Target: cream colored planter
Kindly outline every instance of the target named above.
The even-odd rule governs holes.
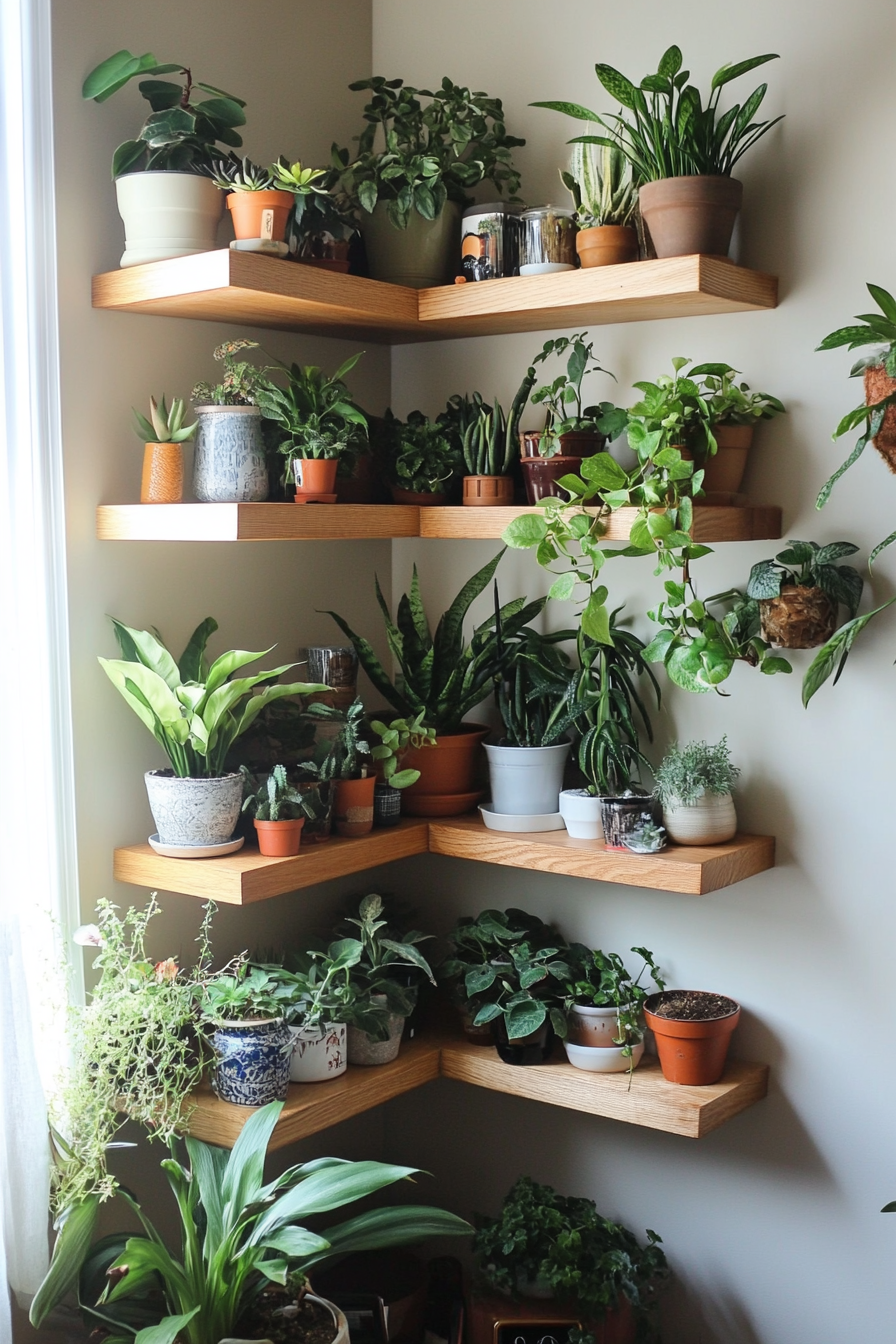
[[[215,249],[217,245],[217,229],[223,206],[223,194],[210,179],[196,174],[160,171],[129,173],[115,180],[118,208],[124,222],[126,242],[120,265],[124,268]]]
[[[290,1081],[301,1083],[323,1082],[343,1074],[347,1066],[346,1028],[344,1024],[329,1023],[325,1028],[293,1028],[293,1048],[290,1063]]]
[[[733,838],[737,830],[737,818],[731,794],[718,795],[704,793],[694,804],[687,806],[674,801],[663,808],[663,822],[670,839],[676,843],[684,845],[708,845],[722,843]]]

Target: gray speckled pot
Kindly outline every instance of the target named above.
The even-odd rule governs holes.
[[[197,500],[204,502],[256,502],[268,499],[269,483],[262,436],[260,408],[252,406],[197,406],[196,411],[198,422],[194,459],[193,490]]]
[[[150,805],[160,841],[168,845],[204,845],[224,843],[231,838],[239,816],[242,800],[242,777],[238,774],[209,778],[177,778],[169,771],[149,771],[144,775]]]
[[[388,1023],[390,1035],[386,1041],[376,1041],[367,1033],[352,1025],[347,1027],[347,1053],[348,1063],[352,1065],[371,1066],[389,1063],[398,1057],[404,1026],[404,1018],[397,1014],[391,1014]]]

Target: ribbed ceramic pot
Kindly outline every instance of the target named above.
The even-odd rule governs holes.
[[[344,1024],[330,1023],[322,1028],[291,1028],[293,1045],[289,1069],[290,1082],[309,1083],[326,1081],[344,1073],[347,1065],[346,1028]]]
[[[200,502],[232,503],[259,502],[268,498],[269,480],[261,428],[261,409],[253,406],[196,406],[198,425],[195,444],[193,478],[193,493]]]
[[[195,174],[163,171],[129,173],[115,180],[117,203],[125,228],[126,245],[119,264],[124,268],[215,249],[217,242],[217,230],[223,207],[223,194],[209,178]]]
[[[485,743],[490,775],[492,811],[505,815],[532,816],[558,813],[564,770],[570,747],[569,741],[549,746],[537,747],[504,746]]]
[[[569,835],[575,839],[602,840],[604,836],[601,814],[601,802],[598,796],[589,794],[585,789],[562,790],[559,796],[559,809]]]
[[[144,776],[150,806],[160,842],[165,845],[200,846],[224,843],[231,839],[238,820],[242,803],[242,777],[237,773],[211,778],[176,778],[171,771],[148,771]]]
[[[663,823],[671,840],[682,845],[711,845],[725,842],[733,838],[737,830],[737,817],[731,793],[720,794],[704,793],[693,804],[685,805],[674,799],[663,807]]]
[[[347,1052],[349,1064],[368,1067],[390,1063],[397,1058],[400,1049],[405,1020],[400,1014],[389,1014],[388,1023],[389,1037],[384,1041],[377,1041],[366,1032],[351,1024],[347,1030]]]
[[[217,1061],[213,1076],[213,1088],[220,1099],[234,1104],[257,1107],[286,1098],[289,1080],[292,1038],[290,1029],[282,1019],[261,1019],[217,1023],[212,1035],[212,1042]]]

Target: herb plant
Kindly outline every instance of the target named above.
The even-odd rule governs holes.
[[[183,399],[173,398],[169,411],[164,394],[158,404],[154,397],[150,398],[150,420],[132,408],[137,436],[146,443],[183,443],[193,438],[198,424],[184,425],[185,405]]]
[[[258,391],[265,386],[268,368],[261,368],[245,360],[237,360],[236,355],[245,350],[259,348],[259,342],[247,339],[239,339],[222,343],[213,353],[214,360],[224,364],[224,374],[220,383],[215,386],[202,380],[193,387],[191,398],[194,406],[209,405],[243,406],[257,404]]]
[[[133,171],[160,171],[203,172],[210,169],[218,143],[238,149],[243,142],[235,128],[245,124],[244,101],[213,86],[193,80],[191,69],[179,63],[159,63],[150,52],[137,58],[125,49],[104,60],[85,78],[81,96],[101,104],[134,78],[142,77],[138,89],[152,109],[136,139],[126,141],[115,150],[112,165],[112,179]],[[181,82],[162,80],[157,76],[174,73],[182,77]],[[212,96],[199,100],[195,95],[196,89]]]
[[[656,73],[647,75],[636,85],[610,65],[599,63],[594,67],[600,84],[623,109],[623,114],[604,117],[575,103],[563,101],[537,102],[531,105],[545,107],[588,122],[597,123],[610,134],[576,137],[579,142],[619,148],[629,161],[636,184],[677,177],[699,175],[730,176],[741,157],[783,117],[760,123],[754,120],[768,88],[763,82],[745,101],[720,114],[719,103],[723,86],[778,56],[766,54],[723,66],[713,75],[705,108],[699,90],[689,82],[690,72],[684,69],[681,48],[671,45],[662,56]]]
[[[721,796],[731,793],[741,770],[732,764],[726,736],[718,744],[710,744],[704,741],[694,741],[682,746],[673,742],[655,773],[656,790],[664,806],[675,802],[684,806],[694,806],[704,794]]]
[[[395,228],[406,229],[412,212],[429,221],[439,217],[447,201],[467,203],[469,190],[489,180],[500,193],[518,191],[520,178],[512,163],[511,151],[526,142],[506,132],[502,102],[444,79],[435,91],[413,88],[400,80],[377,76],[349,84],[352,91],[369,91],[372,95],[364,110],[365,128],[358,139],[357,154],[333,146],[332,163],[339,173],[341,189],[352,203],[370,215],[380,201],[386,204],[390,221]]]
[[[277,978],[260,966],[251,966],[240,958],[236,964],[209,978],[203,986],[200,1000],[203,1017],[210,1023],[273,1019],[282,1018],[284,1013],[284,988]]]
[[[277,424],[281,437],[278,450],[287,458],[287,475],[295,458],[331,459],[342,455],[351,443],[365,440],[367,435],[367,418],[357,406],[343,380],[361,358],[361,352],[349,358],[329,377],[317,366],[288,365],[275,360],[276,368],[286,373],[287,383],[283,389],[268,377],[256,388],[255,399],[265,417]]]
[[[375,761],[385,783],[396,789],[408,788],[419,780],[420,772],[414,768],[399,769],[401,758],[408,749],[418,750],[435,744],[436,735],[434,729],[423,725],[424,710],[420,710],[412,719],[399,718],[391,720],[388,724],[376,719],[370,721],[371,730],[380,738],[380,742],[371,747],[371,757]]]
[[[580,229],[608,226],[624,227],[633,225],[637,212],[637,192],[631,177],[630,166],[618,145],[608,144],[601,145],[576,143],[572,149],[568,171],[560,171],[561,180],[573,196],[576,218]]]

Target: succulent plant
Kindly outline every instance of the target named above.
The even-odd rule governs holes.
[[[150,420],[133,408],[135,430],[139,438],[147,443],[181,443],[190,440],[196,432],[197,424],[183,425],[185,413],[185,401],[179,398],[173,398],[169,411],[164,394],[158,404],[154,397],[150,397]]]
[[[665,828],[648,818],[641,821],[627,834],[622,836],[625,846],[633,852],[645,854],[658,852],[666,846],[667,840]]]

